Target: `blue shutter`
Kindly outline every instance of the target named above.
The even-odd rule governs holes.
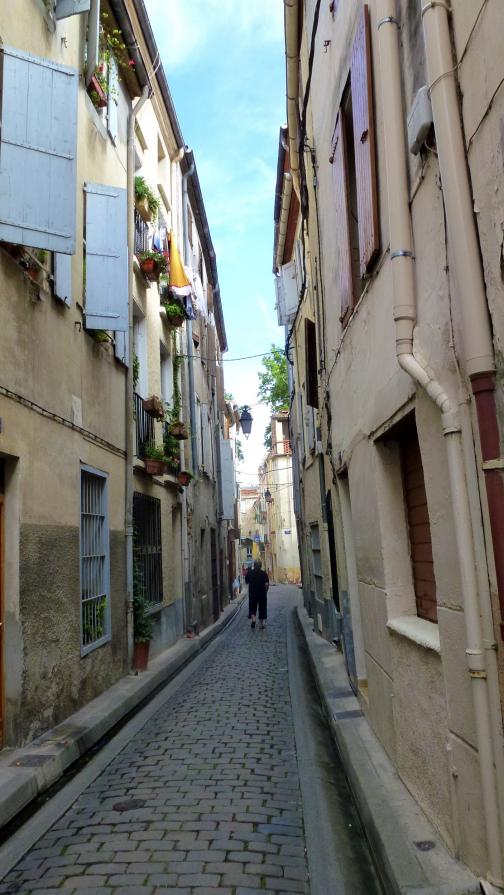
[[[56,0],[55,16],[57,20],[63,19],[75,15],[90,11],[90,0]]]
[[[91,0],[90,10],[88,20],[87,50],[86,73],[86,86],[88,86],[93,75],[99,63],[99,48],[100,26],[100,0]]]
[[[54,255],[54,291],[56,296],[68,306],[70,307],[72,302],[72,256],[56,253]]]
[[[121,331],[125,332],[128,328],[128,264],[127,241],[127,189],[86,183],[84,188],[86,193],[86,297],[85,305],[86,328]]]
[[[114,347],[116,360],[117,359],[127,367],[129,366],[129,346],[128,331],[115,331]]]
[[[2,111],[0,157],[0,240],[67,254],[75,254],[76,232],[76,167],[78,71],[4,46],[0,52],[2,87]]]
[[[112,141],[116,144],[118,132],[118,108],[119,86],[118,66],[115,59],[112,55],[109,62],[108,81],[108,108],[107,112],[108,124],[108,131]]]

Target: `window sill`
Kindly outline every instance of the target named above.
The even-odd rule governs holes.
[[[417,616],[402,616],[397,618],[389,620],[387,624],[387,628],[394,633],[398,634],[410,640],[424,648],[440,654],[440,644],[439,629],[438,625],[432,622],[422,619]]]

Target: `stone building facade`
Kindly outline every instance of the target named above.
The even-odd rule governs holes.
[[[343,644],[352,685],[372,726],[403,781],[456,855],[489,881],[502,887],[504,843],[503,658],[504,582],[502,314],[503,69],[498,47],[504,36],[504,21],[499,3],[427,3],[387,0],[351,3],[285,0],[288,127],[280,131],[275,215],[274,267],[280,323],[286,327],[287,356],[292,363],[291,416],[298,524],[305,604],[322,635]]]

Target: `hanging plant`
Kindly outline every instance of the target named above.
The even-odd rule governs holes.
[[[140,253],[139,258],[141,269],[147,279],[151,282],[157,282],[160,275],[166,272],[167,266],[166,258],[162,253],[151,251],[145,251]]]
[[[176,328],[182,326],[185,319],[185,314],[181,305],[176,302],[170,301],[165,301],[163,304],[169,324]]]
[[[160,205],[160,201],[158,197],[148,185],[143,176],[137,175],[135,178],[135,202],[138,212],[145,221],[149,221],[156,220],[158,216]]]

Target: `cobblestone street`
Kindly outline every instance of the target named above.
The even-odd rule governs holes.
[[[301,793],[296,753],[287,661],[287,623],[297,594],[293,588],[273,588],[270,593],[270,620],[266,631],[250,629],[244,604],[236,620],[220,638],[216,647],[129,743],[0,884],[0,893],[88,893],[92,895],[168,895],[174,891],[179,895],[277,895],[309,892]]]

